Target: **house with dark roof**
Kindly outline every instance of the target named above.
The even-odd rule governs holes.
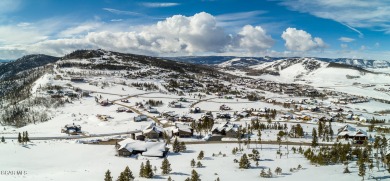
[[[62,133],[73,134],[77,134],[82,132],[81,130],[81,126],[79,125],[75,125],[74,123],[72,124],[68,124],[64,126],[61,130]]]

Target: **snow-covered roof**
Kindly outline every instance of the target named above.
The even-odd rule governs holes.
[[[192,132],[191,130],[192,128],[190,126],[183,124],[178,123],[174,126],[177,128],[173,129],[174,134],[175,133],[179,132],[179,130],[183,131],[184,132],[190,133]]]
[[[227,131],[231,130],[236,131],[238,131],[239,125],[230,123],[231,122],[228,122],[224,124],[214,124],[213,129],[212,127],[212,131],[217,130],[219,132],[223,131],[223,130]]]
[[[129,151],[129,152],[136,151],[140,151],[144,152],[141,154],[144,156],[156,156],[160,157],[163,156],[163,153],[166,149],[165,143],[163,142],[151,142],[134,140],[129,138],[117,143],[121,146],[118,149],[118,150],[125,149]]]
[[[151,123],[150,125],[146,127],[143,131],[143,133],[148,133],[154,131],[158,133],[160,133],[164,131],[164,129],[162,127],[158,126],[154,123]]]
[[[346,136],[344,135],[353,136],[363,136],[363,137],[367,136],[367,134],[364,130],[360,129],[357,129],[353,127],[348,124],[338,130],[338,136]]]

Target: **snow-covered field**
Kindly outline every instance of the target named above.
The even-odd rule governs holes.
[[[19,176],[5,175],[0,175],[0,180],[9,181],[41,181],[54,180],[58,181],[75,180],[103,180],[105,171],[109,168],[115,180],[127,165],[130,168],[137,180],[147,180],[149,179],[139,178],[139,170],[141,162],[147,161],[142,156],[129,158],[115,156],[116,153],[113,145],[87,145],[61,141],[36,141],[26,146],[21,146],[17,143],[9,142],[5,144],[1,144],[0,155],[1,160],[0,171],[12,171],[17,170],[26,171],[26,175]],[[291,150],[288,158],[284,155],[281,159],[276,154],[277,146],[267,145],[263,145],[263,149],[257,148],[260,152],[260,159],[258,168],[253,160],[251,162],[252,168],[247,170],[238,168],[238,163],[232,162],[235,159],[239,160],[242,154],[232,155],[231,151],[234,147],[238,147],[238,144],[206,144],[204,145],[187,145],[188,151],[184,153],[176,154],[169,154],[168,159],[171,164],[172,171],[169,175],[174,180],[185,180],[190,174],[192,169],[194,169],[199,173],[202,180],[214,180],[218,177],[222,180],[257,180],[262,179],[259,175],[262,168],[265,168],[266,172],[270,167],[272,172],[278,167],[282,168],[283,174],[272,178],[279,180],[305,180],[309,178],[314,178],[319,181],[338,180],[358,180],[362,179],[357,175],[357,168],[353,162],[350,165],[351,174],[343,174],[344,165],[323,166],[319,167],[312,165],[300,154],[293,154]],[[161,175],[161,165],[162,159],[156,158],[148,158],[153,166],[157,166],[157,172],[154,179],[161,180],[166,180],[168,176]],[[203,168],[191,168],[190,161],[196,158],[202,149],[205,153],[205,158],[201,161]],[[373,175],[377,176],[388,176],[388,173],[383,171],[378,172],[374,170]],[[290,168],[297,168],[298,164],[302,165],[303,169],[298,171],[290,172]],[[250,153],[251,150],[244,149],[244,153]],[[226,158],[219,154],[219,152],[226,154]],[[286,153],[284,146],[281,152]],[[218,156],[212,157],[213,152]],[[256,147],[252,144],[252,148]]]

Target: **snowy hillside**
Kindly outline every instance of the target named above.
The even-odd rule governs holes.
[[[357,59],[339,58],[337,59],[321,59],[321,60],[329,62],[339,63],[344,64],[351,65],[363,68],[386,68],[390,67],[390,61],[382,60],[373,60]]]
[[[283,59],[258,65],[253,66],[249,67],[254,70],[247,73],[253,75],[272,75],[278,77],[277,80],[284,81],[292,82],[295,80],[305,76],[319,69],[327,67],[329,63],[320,61],[313,58],[291,58],[287,59]]]
[[[311,85],[312,86],[323,89],[330,89],[362,96],[367,96],[379,99],[383,99],[390,100],[390,95],[388,89],[388,80],[390,79],[390,75],[386,73],[387,69],[380,69],[383,73],[372,72],[376,70],[376,69],[365,70],[365,69],[344,64],[332,63],[325,62],[314,58],[290,58],[288,59],[283,59],[258,65],[251,66],[247,72],[237,71],[231,73],[238,75],[246,75],[255,78],[259,78],[272,81],[287,83],[295,83]]]
[[[262,58],[241,57],[240,57],[237,57],[219,64],[216,66],[223,68],[246,68],[250,66],[257,65],[267,62],[273,61],[273,59],[268,57]]]
[[[290,59],[287,57],[245,57],[223,56],[190,56],[188,57],[167,57],[167,59],[189,63],[200,64],[217,65],[218,67],[229,68],[229,66],[233,68],[240,68],[248,66],[252,66],[261,64],[267,62]],[[309,59],[314,59],[330,63],[336,63],[349,65],[367,69],[368,68],[376,69],[381,68],[390,68],[390,60],[369,60],[361,59],[339,58],[326,58],[306,57]]]
[[[49,56],[40,54],[36,54],[34,55],[28,55],[13,61],[1,64],[0,65],[0,80],[3,79],[11,77],[20,72],[30,69],[46,65],[50,63],[56,62],[59,58],[57,57]]]

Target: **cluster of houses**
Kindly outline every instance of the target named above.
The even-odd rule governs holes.
[[[53,98],[61,98],[67,96],[65,97],[74,98],[78,98],[82,96],[86,97],[90,96],[90,92],[88,91],[79,90],[78,92],[77,92],[73,90],[64,90],[60,89],[62,90],[55,90],[57,91],[52,90],[48,90],[45,92]]]
[[[140,135],[135,136],[135,134],[130,138],[124,140],[116,144],[117,155],[127,157],[134,155],[140,154],[147,157],[164,157],[168,154],[169,149],[164,141],[159,141],[163,136],[165,134],[169,135],[168,130],[163,128],[153,123],[143,129]],[[174,128],[170,129],[170,136],[177,136],[182,138],[187,137],[193,137],[193,129],[188,125],[184,124],[180,124],[176,123]]]
[[[366,97],[356,96],[347,96],[345,97],[341,97],[337,99],[334,101],[333,102],[333,103],[340,104],[346,104],[351,103],[355,104],[358,103],[362,103],[369,102],[369,99],[365,98]]]
[[[298,84],[289,83],[289,84],[285,83],[281,83],[273,81],[270,81],[262,79],[247,79],[239,78],[239,79],[232,81],[234,82],[238,85],[243,85],[249,88],[258,89],[262,90],[276,93],[280,93],[288,95],[296,95],[301,96],[316,97],[320,96],[320,92],[313,87],[308,85]]]
[[[306,99],[296,100],[288,99],[283,102],[284,105],[288,104],[288,107],[293,108],[294,113],[287,112],[280,117],[281,119],[286,120],[294,120],[292,119],[307,121],[312,121],[316,122],[320,119],[324,119],[328,121],[344,121],[348,120],[352,121],[367,122],[367,119],[361,114],[355,113],[350,110],[347,111],[337,105],[335,106],[326,105],[321,102],[319,104],[316,99],[310,98],[312,99]]]

